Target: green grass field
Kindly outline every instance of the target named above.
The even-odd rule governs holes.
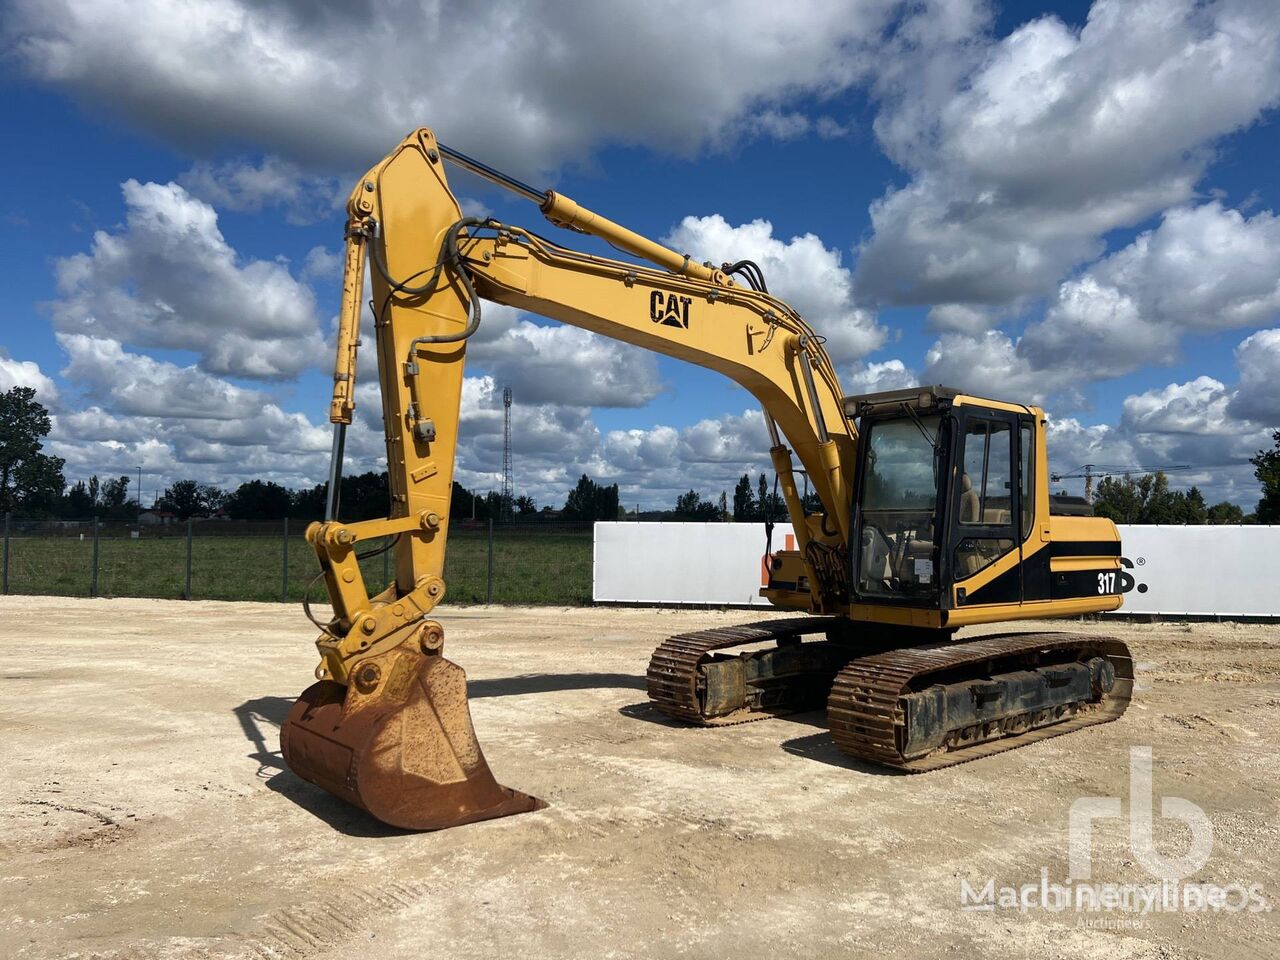
[[[592,588],[592,533],[589,527],[568,530],[531,527],[497,528],[494,539],[493,603],[571,605],[590,603]],[[280,601],[284,585],[283,536],[202,535],[198,528],[192,542],[192,599]],[[185,590],[187,544],[183,535],[132,538],[125,536],[103,536],[99,541],[98,596],[182,598]],[[9,593],[89,596],[92,581],[93,547],[91,531],[81,540],[73,536],[15,535],[10,541]],[[445,574],[447,603],[473,604],[486,602],[488,567],[488,536],[484,530],[461,530],[450,533]],[[319,568],[314,554],[300,534],[289,538],[287,600],[298,602]],[[380,556],[362,561],[362,570],[371,594],[380,591],[387,582],[388,564]],[[311,596],[322,603],[325,597],[323,585],[317,582]]]

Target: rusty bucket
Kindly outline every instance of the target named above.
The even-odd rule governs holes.
[[[293,705],[281,730],[282,753],[289,767],[298,775],[391,825],[410,830],[433,830],[530,811],[542,806],[538,799],[497,784],[476,738],[469,711],[464,670],[449,660],[404,646],[365,659],[355,666],[349,687],[327,679],[310,686]]]

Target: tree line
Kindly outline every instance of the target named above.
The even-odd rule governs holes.
[[[1139,476],[1105,477],[1099,483],[1093,503],[1094,515],[1108,517],[1118,524],[1160,524],[1179,525],[1280,523],[1280,430],[1274,436],[1276,447],[1271,451],[1260,451],[1253,461],[1258,478],[1263,484],[1263,497],[1254,513],[1247,515],[1241,507],[1227,500],[1208,506],[1202,493],[1195,485],[1185,491],[1171,489],[1166,475],[1160,471]]]
[[[90,477],[67,486],[64,476],[65,460],[44,452],[44,441],[52,428],[49,414],[30,387],[15,387],[0,394],[0,514],[11,512],[23,517],[133,519],[140,511],[139,497],[130,495],[130,476]],[[1246,515],[1239,506],[1226,501],[1208,507],[1199,489],[1172,490],[1164,473],[1102,479],[1095,498],[1094,513],[1127,524],[1280,523],[1280,431],[1274,431],[1272,449],[1259,451],[1250,461],[1263,492],[1254,513]],[[221,514],[242,520],[322,519],[328,484],[293,490],[269,480],[251,480],[230,491],[185,478],[167,486],[152,507],[183,519]],[[455,481],[451,499],[451,515],[458,520],[520,519],[615,520],[628,515],[620,503],[618,484],[602,484],[582,474],[560,509],[539,505],[527,494],[506,501],[499,493],[471,491]],[[678,495],[672,509],[644,513],[649,519],[754,522],[787,518],[782,497],[761,472],[754,486],[748,473],[739,478],[730,501],[727,491],[710,500],[694,489]],[[369,472],[343,477],[340,490],[341,516],[349,521],[385,517],[390,499],[386,472]],[[809,513],[821,509],[815,494],[809,493],[805,505]]]

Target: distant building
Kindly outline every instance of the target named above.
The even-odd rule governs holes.
[[[144,525],[158,525],[175,523],[178,519],[177,515],[171,512],[162,510],[153,509],[144,511],[139,515],[138,522]]]

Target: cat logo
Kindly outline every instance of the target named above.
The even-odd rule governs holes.
[[[673,294],[665,295],[660,291],[654,290],[651,295],[650,315],[653,322],[684,329],[689,329],[689,310],[692,298]]]

